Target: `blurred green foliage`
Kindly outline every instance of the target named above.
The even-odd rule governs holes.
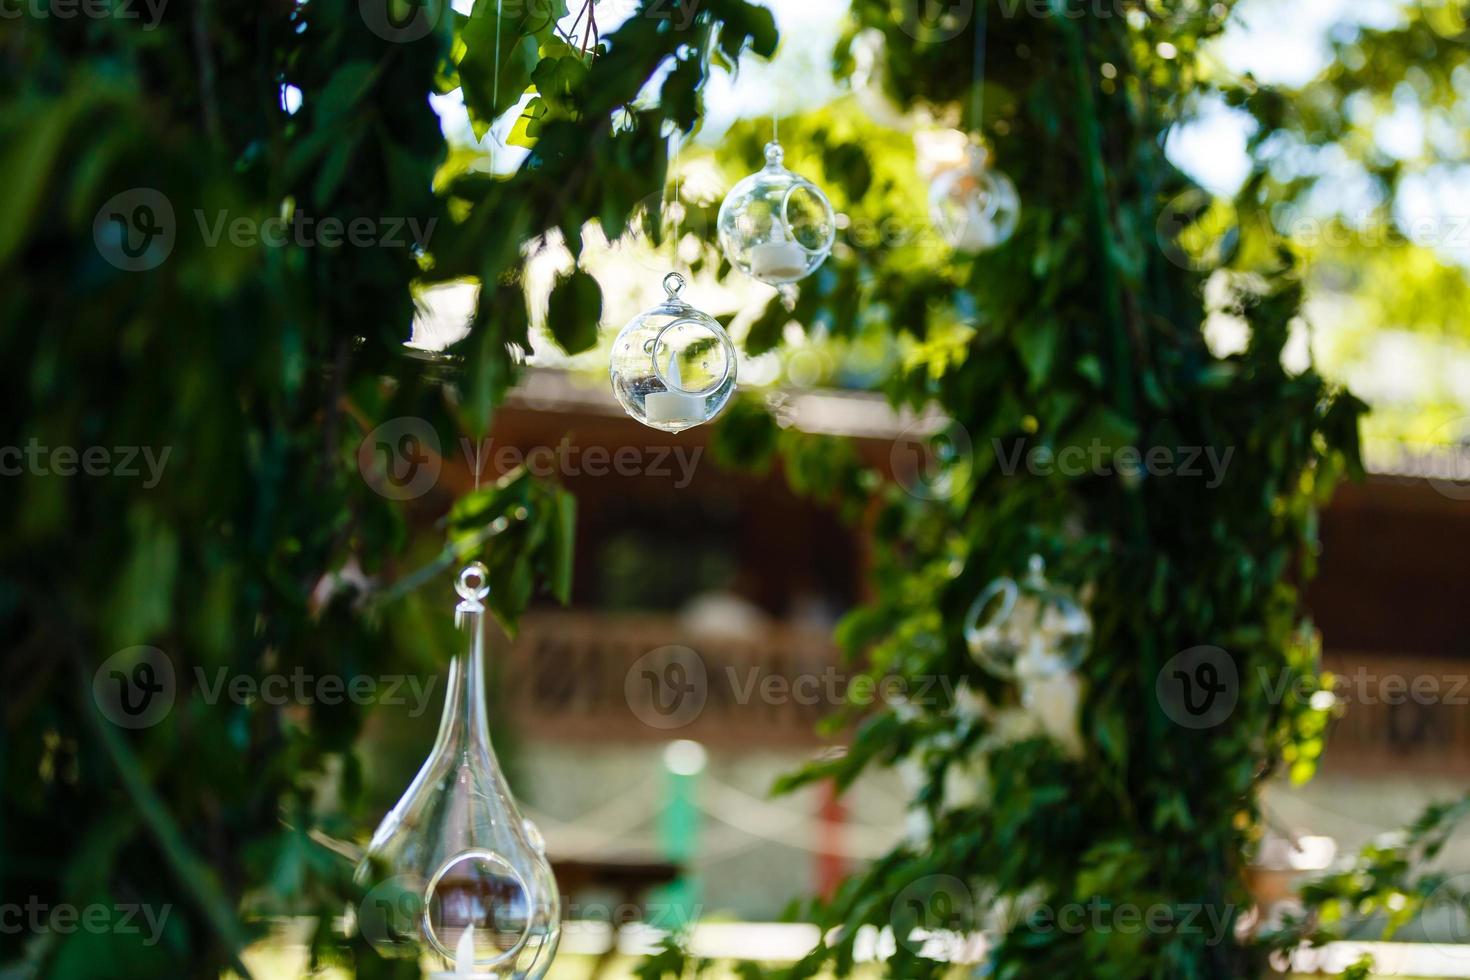
[[[159,946],[120,933],[0,936],[2,954],[45,976],[211,975],[232,964],[268,914],[319,914],[316,954],[372,977],[411,972],[334,938],[331,920],[352,897],[350,866],[319,841],[358,836],[378,817],[364,808],[361,707],[207,703],[188,682],[196,667],[351,675],[436,668],[440,573],[475,555],[491,563],[496,613],[509,629],[536,591],[567,598],[574,505],[562,490],[518,474],[457,501],[414,505],[446,531],[442,550],[409,540],[409,514],[358,471],[363,434],[396,417],[427,419],[444,447],[486,430],[533,343],[524,264],[555,241],[580,261],[586,232],[659,238],[660,209],[645,206],[669,178],[669,131],[697,129],[708,74],[777,47],[771,12],[738,0],[649,6],[597,41],[558,28],[566,5],[476,3],[466,16],[437,5],[215,1],[169,6],[154,30],[121,19],[27,17],[5,28],[0,151],[12,192],[0,229],[4,352],[14,366],[0,445],[171,447],[162,481],[5,479],[0,607],[12,634],[0,760],[6,806],[0,833],[3,891],[58,902],[143,902],[175,909]],[[1084,675],[1081,754],[1045,737],[993,740],[992,722],[938,703],[864,716],[848,751],[787,781],[851,780],[871,766],[915,765],[924,777],[915,801],[933,829],[798,912],[834,931],[789,977],[851,970],[860,928],[914,925],[906,899],[928,915],[941,877],[996,899],[1212,908],[1232,924],[1248,903],[1242,871],[1260,831],[1254,793],[1275,771],[1310,776],[1327,720],[1303,695],[1318,677],[1317,645],[1299,607],[1315,558],[1315,512],[1340,474],[1357,471],[1357,401],[1312,371],[1287,372],[1280,357],[1301,306],[1305,254],[1247,230],[1229,255],[1222,308],[1250,328],[1244,350],[1217,357],[1203,340],[1208,270],[1177,260],[1215,238],[1208,221],[1161,226],[1171,202],[1196,189],[1163,158],[1160,136],[1216,85],[1196,59],[1231,5],[1140,5],[1130,17],[1081,17],[992,2],[983,134],[1025,201],[1021,228],[1010,245],[975,260],[949,255],[929,231],[909,137],[880,123],[858,95],[783,126],[792,168],[821,179],[852,228],[819,274],[741,320],[748,354],[816,338],[878,351],[875,383],[899,408],[937,407],[969,440],[933,450],[925,485],[885,483],[847,441],[795,432],[765,398],[742,399],[717,429],[715,452],[726,465],[780,468],[798,490],[875,521],[876,599],[841,626],[843,647],[876,676],[944,677],[1002,707],[1019,693],[977,669],[958,627],[981,586],[1042,552],[1055,579],[1087,589],[1098,632]],[[1062,933],[1017,920],[1001,933],[986,969],[1000,977],[1240,977],[1260,974],[1270,945],[1183,931]],[[848,77],[876,36],[875,81],[901,110],[970,126],[974,19],[946,39],[914,30],[912,4],[859,0],[833,71]],[[1234,448],[1221,486],[1179,476],[1005,475],[996,447],[1088,445]],[[1226,648],[1247,684],[1229,721],[1210,731],[1183,730],[1162,714],[1153,681],[1170,655],[1205,642]],[[97,716],[91,681],[113,651],[145,643],[166,650],[182,682],[176,707],[159,725],[131,733]],[[425,241],[373,248],[208,244],[196,215],[252,219],[416,219]],[[107,202],[135,188],[157,189],[172,206],[178,237],[161,265],[131,273],[106,260]],[[464,281],[481,285],[470,334],[442,364],[403,357],[415,289]],[[427,96],[461,90],[476,135],[513,112],[510,141],[531,153],[513,174],[490,173],[471,152],[450,154]],[[604,289],[580,264],[546,297],[547,333],[569,354],[593,345]],[[1302,98],[1251,84],[1229,94],[1258,117],[1257,146],[1284,132],[1326,138]],[[737,126],[716,156],[728,178],[757,167],[765,128]],[[1234,205],[1244,215],[1305,192],[1275,185],[1263,165]],[[888,974],[914,980],[945,970],[905,941],[888,956]],[[675,944],[647,963],[643,976],[677,975],[687,965]],[[732,275],[706,235],[693,271]],[[710,230],[717,202],[688,200],[687,226]],[[981,926],[979,901],[946,924]],[[1332,86],[1379,85],[1344,73]],[[1262,677],[1293,694],[1276,703]],[[1439,267],[1405,251],[1436,282]],[[984,792],[957,802],[957,782]]]
[[[384,495],[383,466],[363,437],[391,419],[421,418],[451,455],[461,433],[482,434],[515,373],[529,318],[518,272],[526,242],[559,228],[574,250],[589,219],[616,230],[666,170],[665,120],[690,121],[707,58],[774,49],[771,13],[737,0],[706,0],[696,17],[636,16],[604,38],[596,59],[558,35],[554,7],[480,2],[464,17],[442,3],[215,0],[160,5],[156,21],[102,5],[106,17],[39,4],[7,11],[0,39],[0,155],[9,189],[0,228],[0,342],[13,374],[0,418],[0,446],[168,452],[159,480],[35,471],[0,480],[0,612],[7,626],[4,729],[0,729],[0,895],[57,906],[139,904],[169,911],[158,943],[126,930],[4,930],[0,958],[27,976],[209,976],[233,965],[269,915],[317,915],[316,956],[351,963],[361,977],[413,973],[333,937],[333,922],[353,899],[351,864],[321,842],[363,837],[382,813],[365,809],[364,762],[353,752],[369,708],[347,701],[289,704],[206,696],[196,677],[434,675],[449,657],[447,584],[455,564],[480,555],[491,565],[494,611],[509,629],[536,591],[568,597],[574,506],[563,490],[516,474],[452,504],[433,494],[408,507]],[[460,88],[479,128],[535,86],[533,154],[513,177],[453,171],[430,94]],[[178,686],[172,710],[151,728],[119,729],[99,712],[92,683],[114,652],[144,645],[162,650]],[[485,283],[471,336],[440,365],[404,356],[417,287],[465,278]],[[575,349],[599,316],[596,284],[575,275],[551,303],[556,334]],[[425,549],[409,536],[410,522],[443,521],[445,550]],[[368,222],[370,246],[328,239],[325,227]],[[670,58],[682,65],[661,80],[661,99],[640,96]]]
[[[922,776],[913,803],[931,829],[853,876],[830,901],[801,902],[792,915],[822,926],[826,941],[799,965],[769,975],[793,978],[853,972],[866,926],[895,941],[883,951],[886,975],[912,980],[949,973],[911,933],[986,930],[994,939],[981,972],[996,977],[1237,978],[1264,974],[1271,946],[1235,929],[1251,906],[1244,871],[1261,832],[1255,794],[1275,773],[1310,779],[1329,721],[1308,696],[1320,686],[1319,645],[1302,613],[1300,589],[1316,565],[1316,512],[1341,474],[1360,473],[1357,428],[1362,404],[1312,370],[1287,370],[1282,354],[1303,303],[1301,258],[1285,247],[1219,249],[1214,263],[1196,261],[1219,215],[1208,207],[1180,221],[1172,202],[1202,192],[1165,160],[1162,137],[1213,86],[1195,60],[1204,41],[1219,34],[1231,5],[1144,5],[1125,16],[1071,16],[1058,4],[1036,15],[991,2],[983,135],[1025,202],[1014,241],[974,260],[950,254],[932,238],[843,239],[826,267],[751,323],[747,349],[771,348],[796,324],[808,335],[845,340],[879,328],[901,359],[880,384],[896,406],[937,406],[942,418],[913,427],[892,460],[901,480],[881,484],[854,458],[836,459],[822,441],[790,434],[746,403],[717,432],[716,456],[762,468],[778,457],[800,489],[872,516],[876,599],[844,620],[837,636],[853,661],[879,677],[942,678],[990,707],[909,702],[874,713],[857,705],[833,727],[857,726],[847,750],[791,776],[782,790],[832,778],[844,787],[873,767],[898,767]],[[1098,632],[1082,673],[1081,749],[1045,735],[1011,738],[1000,726],[1021,692],[977,668],[960,634],[968,603],[996,575],[1020,573],[1033,552],[1047,558],[1049,576],[1086,592]],[[926,220],[910,147],[869,119],[868,106],[851,101],[783,125],[794,167],[820,179],[855,226],[914,228]],[[957,125],[970,119],[976,18],[914,31],[913,8],[890,0],[859,0],[838,70],[851,68],[880,36],[873,73],[899,110]],[[998,462],[1009,448],[1087,446],[1095,439],[1107,446],[1236,448],[1219,487],[1176,475],[1006,473]],[[1222,725],[1193,731],[1165,716],[1154,685],[1166,660],[1201,643],[1226,649],[1241,680],[1240,702]],[[1224,929],[1056,929],[1021,913],[1029,907],[1086,908],[1092,903],[1218,915]],[[1246,324],[1248,343],[1228,357],[1212,353],[1203,333],[1210,282],[1223,286],[1223,307]],[[720,151],[750,163],[761,135],[742,129]],[[650,975],[679,976],[684,966],[666,949]],[[929,437],[917,472],[899,458]]]
[[[1305,313],[1321,369],[1336,376],[1389,375],[1379,343],[1397,333],[1410,336],[1421,355],[1412,378],[1372,397],[1372,412],[1365,418],[1364,437],[1374,459],[1387,461],[1401,448],[1444,451],[1470,438],[1470,405],[1455,375],[1470,339],[1466,316],[1468,220],[1453,188],[1461,184],[1470,153],[1463,136],[1470,118],[1470,37],[1463,4],[1452,0],[1404,2],[1384,26],[1363,26],[1351,4],[1341,10],[1341,22],[1328,32],[1329,58],[1320,73],[1298,86],[1262,86],[1252,77],[1215,77],[1209,91],[1249,114],[1255,126],[1248,145],[1257,167],[1234,203],[1244,253],[1262,256],[1281,247],[1292,250],[1314,302]],[[1248,273],[1254,264],[1247,260],[1236,267]]]

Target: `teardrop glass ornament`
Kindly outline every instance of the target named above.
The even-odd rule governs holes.
[[[533,825],[521,815],[491,747],[484,681],[485,629],[488,571],[478,562],[463,569],[456,587],[461,599],[455,613],[464,651],[451,662],[443,714],[435,745],[409,789],[379,825],[357,874],[358,883],[371,887],[358,910],[358,930],[385,956],[435,956],[455,976],[509,980],[538,980],[547,973],[560,939],[560,903],[555,878]]]
[[[765,147],[766,167],[740,180],[722,202],[717,221],[720,242],[728,260],[746,274],[773,285],[793,283],[807,277],[825,262],[836,241],[836,217],[829,199],[815,183],[785,168],[783,147],[774,140]]]

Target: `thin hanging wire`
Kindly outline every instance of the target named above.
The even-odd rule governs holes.
[[[501,30],[503,7],[503,0],[497,0],[496,11],[496,27],[494,47],[492,85],[492,113],[498,104],[501,50]],[[481,455],[483,447],[483,440],[477,441],[474,476],[474,491],[478,492],[480,488],[482,465]],[[489,153],[490,161],[490,174],[494,176],[496,164],[496,147],[498,139],[493,122],[489,131],[490,139]]]
[[[973,60],[972,129],[977,136],[983,135],[984,87],[986,71],[986,50],[989,0],[980,0],[977,13]]]
[[[503,15],[503,0],[496,0],[496,25],[494,47],[492,85],[492,110],[498,122],[498,105],[501,55],[501,34]],[[490,131],[490,170],[492,177],[495,172],[496,158],[495,149],[499,139],[492,124]]]
[[[682,200],[682,176],[680,168],[683,134],[675,123],[671,136],[674,144],[671,165],[674,175],[672,196],[670,207],[676,217],[671,237],[672,264],[676,270],[681,262],[681,248],[684,216]]]
[[[682,151],[682,133],[676,128],[674,134],[674,154],[673,158],[674,178],[674,206],[676,210],[676,220],[674,237],[676,258],[682,238],[683,219],[681,155]]]

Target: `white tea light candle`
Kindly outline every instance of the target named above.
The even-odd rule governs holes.
[[[768,281],[794,281],[803,277],[807,271],[808,254],[800,245],[787,237],[783,224],[777,220],[773,225],[772,240],[754,245],[751,255],[751,272],[754,277]]]
[[[463,931],[456,945],[453,971],[437,971],[431,974],[431,980],[494,980],[495,975],[475,972],[474,925],[470,924]]]
[[[681,389],[682,380],[679,367],[679,360],[676,356],[671,359],[665,378],[669,386],[668,390],[649,393],[645,399],[645,409],[649,422],[662,425],[689,427],[704,421],[705,399],[704,395],[685,391]]]

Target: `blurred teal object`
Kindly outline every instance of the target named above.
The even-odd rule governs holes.
[[[652,907],[660,911],[655,924],[667,928],[692,923],[700,914],[700,879],[690,866],[698,847],[701,817],[697,802],[698,783],[707,763],[707,752],[699,742],[680,740],[670,744],[664,752],[663,761],[666,771],[666,797],[659,822],[662,857],[681,868],[681,876],[658,894]]]

